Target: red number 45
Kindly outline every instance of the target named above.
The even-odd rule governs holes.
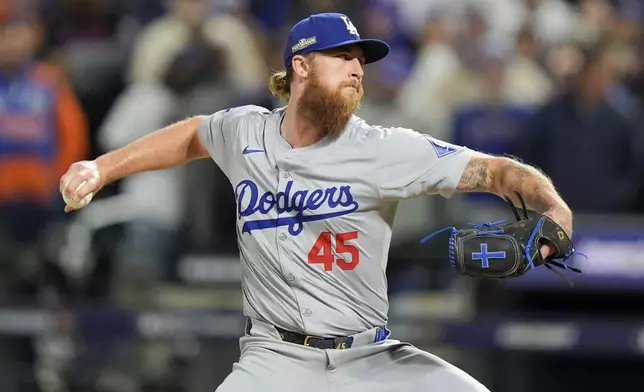
[[[354,245],[345,243],[345,241],[353,240],[358,238],[358,231],[352,231],[354,232],[339,233],[335,235],[335,249],[338,254],[347,253],[350,255],[350,262],[340,257],[335,260],[332,245],[332,234],[329,232],[322,232],[316,241],[308,254],[308,264],[323,264],[325,271],[332,271],[334,261],[341,270],[352,270],[359,264],[359,253],[358,248]]]

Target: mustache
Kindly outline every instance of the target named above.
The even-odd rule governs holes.
[[[353,87],[357,89],[355,90],[361,91],[362,89],[362,83],[358,81],[352,81],[350,82],[346,82],[341,84],[341,87]]]

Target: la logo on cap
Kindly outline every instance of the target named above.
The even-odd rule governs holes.
[[[357,29],[352,22],[347,16],[341,16],[341,18],[344,22],[350,34],[357,36],[359,39],[360,37],[360,36]]]

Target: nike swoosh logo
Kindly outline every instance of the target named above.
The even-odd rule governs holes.
[[[244,156],[245,155],[253,153],[264,152],[264,150],[254,149],[250,149],[248,145],[243,151]]]

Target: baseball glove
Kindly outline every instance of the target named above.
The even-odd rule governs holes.
[[[523,217],[509,198],[504,199],[511,207],[516,220],[508,222],[504,220],[479,224],[471,224],[470,228],[459,229],[450,227],[440,230],[422,239],[421,244],[425,243],[436,234],[448,230],[452,230],[448,240],[449,248],[449,259],[452,266],[458,273],[478,278],[497,279],[519,277],[536,267],[542,265],[555,272],[554,267],[581,273],[579,269],[570,266],[565,263],[575,252],[572,241],[561,227],[547,216],[537,214],[530,218],[522,196],[517,192],[523,211]],[[544,242],[554,247],[554,253],[544,259],[541,254],[540,249]]]

